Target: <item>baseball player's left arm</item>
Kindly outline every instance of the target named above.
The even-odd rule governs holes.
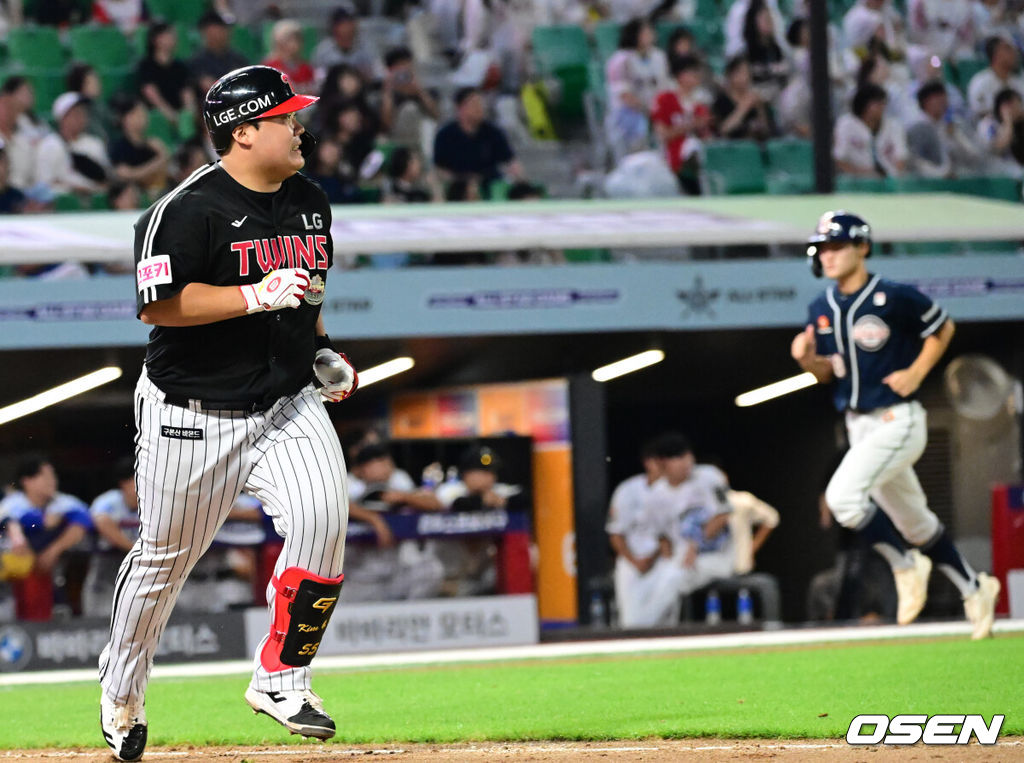
[[[939,329],[925,338],[922,348],[916,359],[908,368],[892,372],[882,381],[901,397],[908,397],[917,391],[923,381],[945,352],[948,347],[955,332],[955,325],[951,318],[946,318]]]

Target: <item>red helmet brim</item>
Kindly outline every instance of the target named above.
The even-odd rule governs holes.
[[[260,114],[255,118],[263,118],[287,114],[299,111],[310,106],[318,101],[319,97],[315,96],[296,94],[280,104]]]

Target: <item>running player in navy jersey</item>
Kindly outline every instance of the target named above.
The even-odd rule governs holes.
[[[1000,581],[985,573],[976,573],[958,552],[944,526],[930,509],[913,467],[925,449],[927,435],[926,412],[915,396],[922,382],[946,351],[956,328],[944,308],[916,289],[869,273],[865,262],[871,253],[871,230],[863,218],[838,210],[823,215],[807,249],[813,274],[836,281],[810,304],[806,329],[792,340],[791,356],[821,383],[833,383],[835,407],[845,415],[850,447],[826,489],[826,501],[839,524],[862,533],[893,569],[899,600],[897,619],[901,625],[914,621],[926,602],[928,577],[935,563],[959,589],[975,640],[990,636]]]

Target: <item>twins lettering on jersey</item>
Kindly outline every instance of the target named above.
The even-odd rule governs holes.
[[[239,275],[247,278],[250,274],[251,253],[255,253],[256,264],[263,275],[278,268],[305,268],[309,270],[324,270],[328,269],[327,236],[320,234],[303,236],[295,235],[280,235],[273,238],[253,239],[233,242],[229,248],[239,256]]]

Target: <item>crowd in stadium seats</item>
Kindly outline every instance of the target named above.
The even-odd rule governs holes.
[[[529,485],[509,485],[498,480],[505,470],[497,453],[485,446],[470,446],[447,469],[440,463],[431,463],[424,471],[422,485],[395,464],[390,447],[371,429],[348,438],[350,521],[363,523],[367,531],[351,537],[346,550],[346,585],[341,599],[346,602],[402,600],[495,593],[497,584],[494,539],[486,535],[439,539],[395,538],[385,518],[392,515],[428,512],[477,512],[499,509],[519,512],[528,508]],[[9,619],[45,621],[55,616],[109,616],[118,567],[139,536],[138,498],[132,459],[124,458],[111,465],[109,487],[89,503],[59,490],[58,473],[49,458],[31,457],[18,464],[9,484],[0,490],[0,622]],[[212,546],[194,568],[178,602],[181,609],[212,612],[262,603],[263,592],[283,542],[258,500],[242,493],[215,538]]]
[[[322,142],[307,167],[335,203],[426,203],[447,200],[507,200],[512,187],[530,177],[517,196],[638,195],[651,188],[670,193],[801,193],[813,190],[808,0],[366,0],[355,6],[342,1],[311,12],[309,4],[204,0],[63,0],[59,2],[0,1],[0,213],[145,207],[202,163],[215,159],[198,106],[214,78],[237,66],[262,61],[286,71],[296,89],[319,93],[320,104],[303,116]],[[1018,0],[828,0],[834,146],[839,190],[957,190],[1018,200],[1024,153],[1024,78],[1018,73],[1024,29]],[[555,155],[538,151],[552,139],[566,147]],[[980,176],[1009,182],[975,182]]]

